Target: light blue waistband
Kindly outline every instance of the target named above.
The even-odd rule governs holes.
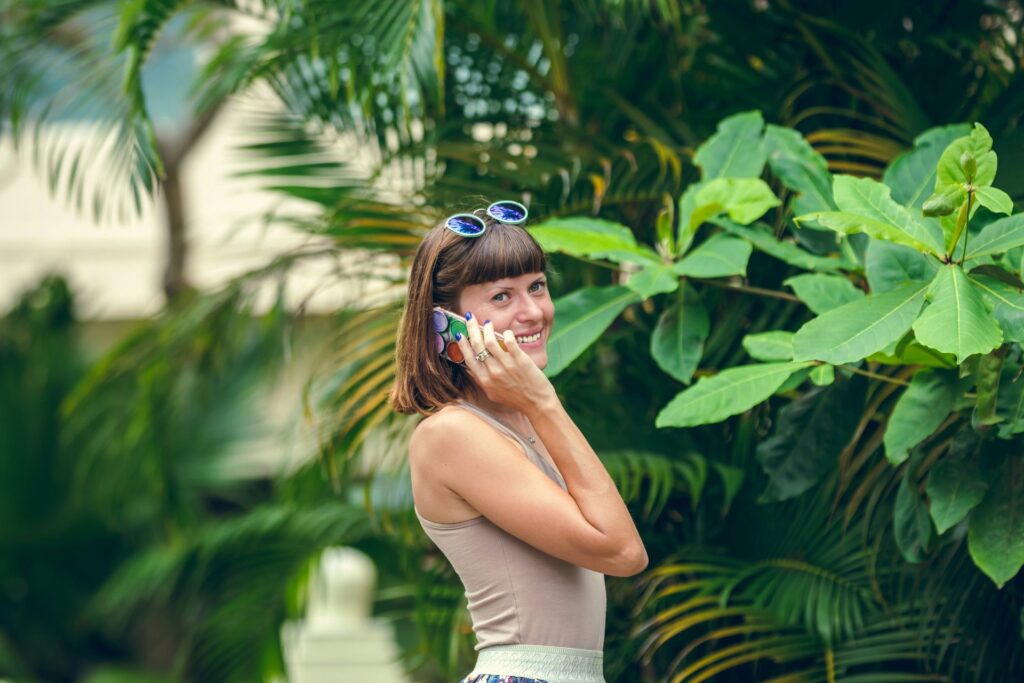
[[[603,652],[598,650],[527,644],[511,644],[507,645],[494,645],[483,648],[477,652],[477,661],[470,675],[487,674],[509,675],[540,679],[551,683],[605,683],[603,672]]]

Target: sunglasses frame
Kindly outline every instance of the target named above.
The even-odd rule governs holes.
[[[487,224],[485,220],[476,213],[476,211],[483,211],[494,221],[505,224],[521,224],[526,222],[528,215],[528,208],[521,203],[513,200],[500,200],[490,204],[487,208],[476,209],[473,213],[458,213],[447,217],[444,224],[446,228],[458,235],[465,237],[475,238],[483,235],[487,228]],[[523,213],[523,218],[516,220],[503,220],[492,214],[491,210],[496,206],[501,204],[512,204],[522,209]],[[466,234],[452,227],[450,223],[453,219],[462,217],[470,218],[478,222],[482,225],[482,229],[478,232],[473,234]]]

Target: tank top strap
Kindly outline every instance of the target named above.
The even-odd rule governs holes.
[[[498,418],[481,408],[460,398],[456,400],[460,406],[467,408],[487,421],[504,433],[510,436],[523,446],[529,460],[539,467],[544,473],[563,489],[567,491],[567,486],[559,472],[540,454],[535,447]]]

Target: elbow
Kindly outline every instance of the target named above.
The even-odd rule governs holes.
[[[619,577],[628,577],[638,574],[646,569],[649,559],[645,548],[642,542],[638,542],[620,550],[613,559],[608,571],[603,572],[608,575]]]

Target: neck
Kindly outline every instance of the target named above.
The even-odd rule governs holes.
[[[488,398],[485,392],[475,386],[469,386],[463,398],[467,401],[481,408],[490,413],[511,423],[516,423],[521,420],[522,414],[519,412],[503,404],[498,403]]]

